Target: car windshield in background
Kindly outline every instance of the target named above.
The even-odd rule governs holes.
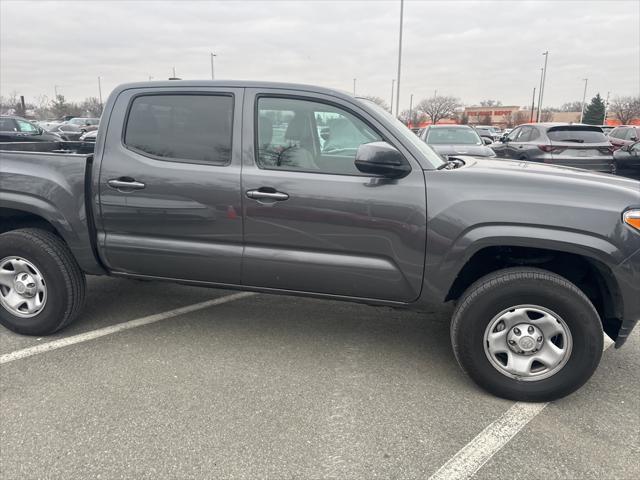
[[[598,130],[590,128],[584,128],[569,126],[562,127],[553,127],[548,130],[547,134],[550,140],[558,142],[592,143],[607,143],[608,141],[604,133]]]
[[[477,133],[469,128],[443,127],[441,128],[432,128],[427,131],[427,136],[426,141],[428,144],[445,145],[481,145],[482,142]]]
[[[387,111],[369,99],[358,97],[358,100],[367,106],[386,118],[397,126],[400,133],[403,137],[405,139],[423,153],[427,160],[436,168],[446,163],[443,158],[434,151],[405,125]]]

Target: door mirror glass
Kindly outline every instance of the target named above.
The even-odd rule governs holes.
[[[386,142],[380,141],[360,145],[357,151],[355,159],[355,166],[362,173],[396,179],[404,177],[410,173],[411,169],[410,165],[401,153],[395,148]]]
[[[484,145],[489,145],[493,143],[492,140],[487,137],[482,137],[482,138]]]

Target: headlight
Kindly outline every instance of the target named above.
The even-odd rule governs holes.
[[[624,212],[623,217],[623,221],[627,224],[635,228],[636,229],[640,230],[640,209],[627,210],[629,211]]]

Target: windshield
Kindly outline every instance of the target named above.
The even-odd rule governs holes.
[[[374,110],[378,114],[383,116],[397,126],[397,130],[407,142],[411,144],[422,153],[429,163],[436,168],[446,163],[443,159],[405,125],[394,117],[387,111],[372,101],[364,98],[358,98],[358,100]]]
[[[483,143],[477,133],[470,128],[446,127],[439,127],[435,128],[429,128],[427,131],[426,143],[437,145],[480,145]]]

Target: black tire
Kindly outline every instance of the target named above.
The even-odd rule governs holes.
[[[15,315],[5,306],[0,305],[0,323],[12,331],[27,335],[48,335],[60,330],[74,320],[83,307],[86,287],[85,277],[73,256],[64,242],[52,232],[34,228],[27,228],[7,232],[0,235],[0,261],[7,257],[15,256],[23,258],[33,264],[40,272],[45,281],[47,298],[43,308],[37,315],[29,318],[23,318]]]
[[[453,316],[451,327],[451,341],[457,361],[474,382],[494,395],[512,400],[538,402],[555,400],[573,392],[583,385],[595,371],[602,356],[603,344],[602,326],[598,313],[583,292],[565,278],[544,270],[533,268],[509,268],[492,273],[480,279],[470,286],[460,299]],[[492,365],[485,350],[485,331],[493,318],[501,312],[519,305],[538,305],[554,312],[562,318],[570,332],[573,344],[567,363],[552,376],[534,381],[524,381],[505,375]]]

